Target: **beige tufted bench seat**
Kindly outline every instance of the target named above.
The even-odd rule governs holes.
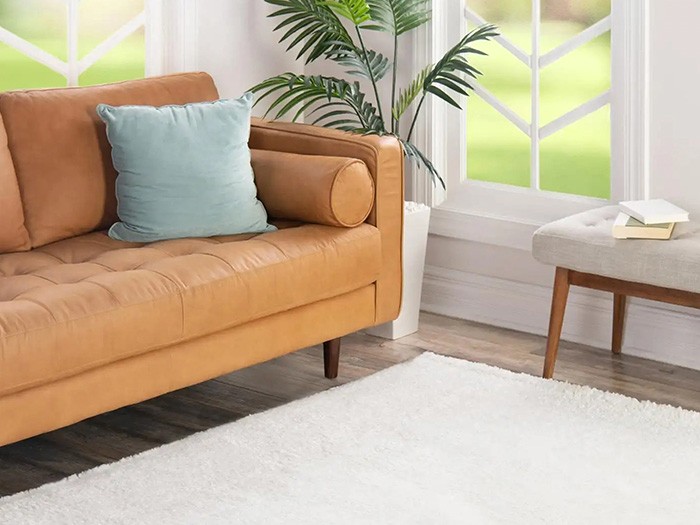
[[[617,206],[608,206],[578,214],[544,225],[536,231],[533,237],[533,255],[539,262],[556,266],[546,354],[543,376],[549,379],[553,374],[569,287],[575,285],[614,293],[612,348],[613,353],[621,353],[626,297],[631,296],[700,308],[700,225],[692,222],[677,225],[671,239],[667,241],[649,240],[620,240],[612,237],[612,226],[619,211]]]

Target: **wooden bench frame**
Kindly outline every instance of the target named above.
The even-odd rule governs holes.
[[[555,273],[547,343],[543,375],[545,379],[553,376],[570,285],[605,291],[613,293],[612,353],[621,354],[627,296],[636,297],[696,308],[700,308],[700,293],[691,292],[667,288],[641,283],[631,282],[557,267]]]

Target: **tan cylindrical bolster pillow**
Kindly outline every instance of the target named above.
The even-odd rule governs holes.
[[[365,164],[360,160],[352,158],[308,155],[262,150],[251,150],[252,162],[259,198],[266,208],[269,215],[274,218],[297,220],[310,223],[344,227],[354,227],[364,222],[373,207],[374,197],[374,183]]]

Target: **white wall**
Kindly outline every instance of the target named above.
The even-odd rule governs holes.
[[[653,195],[675,201],[700,215],[700,97],[697,92],[700,81],[700,34],[697,29],[700,18],[700,2],[692,0],[651,0],[651,113],[650,117],[651,165],[651,190]]]
[[[696,94],[700,81],[700,32],[696,29],[700,16],[700,3],[692,0],[651,0],[650,29],[650,140],[651,196],[667,198],[689,209],[700,221],[700,97]],[[427,310],[545,335],[547,325],[553,269],[535,262],[528,251],[431,235],[429,240],[423,306]],[[633,299],[629,308],[623,352],[700,369],[700,316],[698,311]],[[612,302],[610,295],[572,288],[563,333],[565,339],[609,349],[611,328]]]
[[[197,20],[198,48],[196,56],[198,69],[208,72],[213,75],[222,97],[236,97],[252,86],[268,77],[288,71],[302,72],[302,64],[294,60],[294,54],[285,52],[286,47],[278,43],[279,35],[272,32],[276,22],[266,16],[273,10],[271,6],[261,0],[197,0]]]

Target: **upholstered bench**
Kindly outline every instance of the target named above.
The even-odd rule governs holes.
[[[617,206],[608,206],[578,214],[544,225],[535,232],[533,239],[533,255],[539,262],[556,266],[543,378],[552,378],[569,289],[572,285],[612,292],[614,296],[613,311],[612,352],[621,353],[626,296],[631,296],[700,308],[700,226],[694,222],[677,224],[671,240],[619,240],[612,237],[612,225],[619,211]]]

